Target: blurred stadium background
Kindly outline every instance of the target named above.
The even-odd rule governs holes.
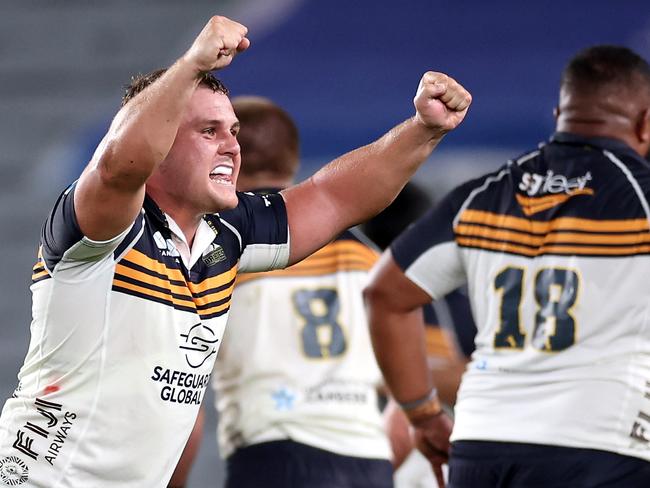
[[[210,15],[220,12],[249,26],[252,47],[220,75],[235,95],[256,94],[270,97],[293,114],[302,132],[303,178],[335,156],[370,141],[412,113],[411,100],[421,74],[429,69],[447,72],[465,84],[475,99],[464,125],[445,141],[416,179],[437,197],[462,179],[489,169],[546,138],[554,128],[552,115],[560,72],[567,59],[582,47],[599,43],[624,44],[650,59],[650,9],[647,0],[579,0],[556,2],[417,0],[402,2],[387,0],[225,0],[219,1],[197,0],[4,0],[0,8],[0,269],[0,401],[10,396],[28,343],[30,299],[28,289],[40,226],[56,195],[81,171],[117,108],[123,87],[131,75],[166,65],[183,53]],[[190,488],[219,487],[223,476],[222,464],[216,462],[215,417],[209,404],[206,436],[191,478]]]

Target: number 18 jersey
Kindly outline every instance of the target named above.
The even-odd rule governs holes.
[[[650,281],[647,276],[650,265],[650,233],[649,220],[650,166],[623,143],[609,139],[587,139],[566,133],[558,133],[546,144],[495,172],[460,186],[392,246],[393,257],[409,278],[435,299],[467,281],[473,314],[477,323],[476,350],[460,387],[452,440],[482,440],[531,443],[598,449],[650,460]]]

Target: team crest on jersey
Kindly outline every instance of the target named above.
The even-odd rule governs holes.
[[[206,250],[203,254],[202,259],[205,264],[209,267],[213,266],[225,260],[226,256],[225,252],[221,246],[217,244],[213,243]]]
[[[185,350],[185,357],[188,365],[195,369],[200,367],[212,356],[216,354],[217,350],[216,345],[219,340],[215,333],[210,327],[206,326],[199,322],[189,328],[188,332],[180,335],[184,340],[179,349]]]
[[[29,470],[27,464],[19,458],[15,456],[9,456],[0,460],[0,479],[6,486],[17,486],[25,483],[28,479]]]

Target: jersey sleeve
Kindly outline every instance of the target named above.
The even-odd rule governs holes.
[[[134,225],[112,239],[105,241],[95,241],[83,235],[77,220],[74,207],[74,192],[77,184],[75,182],[61,194],[55,204],[43,227],[41,234],[42,255],[46,268],[52,272],[74,263],[99,261],[113,253],[128,236],[133,233]],[[143,218],[140,214],[136,220],[141,227]]]
[[[468,193],[468,186],[464,185],[451,192],[438,206],[432,209],[412,225],[393,242],[390,247],[393,258],[408,278],[427,293],[435,300],[439,299],[465,282],[465,275],[460,250],[455,240],[454,227],[454,219]]]
[[[286,267],[289,259],[290,241],[286,208],[283,197],[278,193],[261,194],[239,193],[239,205],[233,210],[221,213],[221,221],[232,229],[240,239],[242,253],[240,258],[239,271],[244,272],[256,272],[282,268]]]

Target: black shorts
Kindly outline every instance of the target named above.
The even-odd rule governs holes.
[[[452,444],[449,468],[449,488],[624,488],[650,488],[650,463],[641,459],[598,450],[520,443],[469,441],[457,441]]]
[[[225,488],[393,488],[393,471],[390,461],[344,456],[288,440],[282,440],[258,444],[239,449],[226,459],[227,469]]]

